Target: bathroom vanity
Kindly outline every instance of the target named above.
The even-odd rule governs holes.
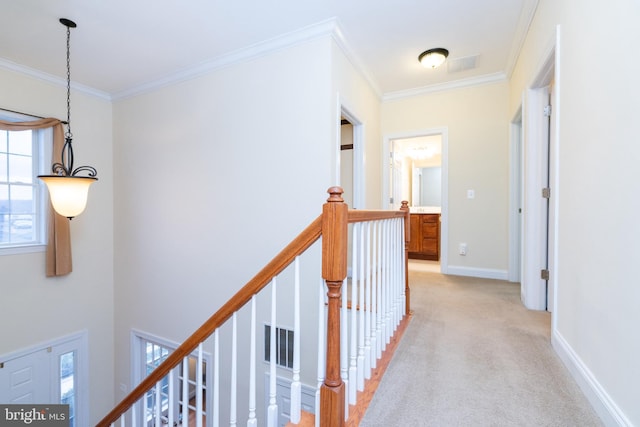
[[[410,214],[410,231],[409,258],[415,259],[432,260],[440,261],[440,213],[427,213],[417,212]]]

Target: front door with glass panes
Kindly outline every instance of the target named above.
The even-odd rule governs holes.
[[[51,343],[0,357],[0,403],[21,404],[38,404],[59,403],[69,405],[70,427],[81,426],[78,416],[79,410],[78,403],[80,372],[79,367],[82,348],[82,336],[68,340],[56,341]]]

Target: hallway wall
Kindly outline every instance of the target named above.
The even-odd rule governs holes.
[[[639,36],[640,3],[624,0],[615,0],[605,3],[574,0],[541,0],[513,75],[510,93],[510,114],[515,113],[542,64],[559,30],[556,63],[556,88],[560,98],[553,111],[560,118],[557,150],[558,182],[551,192],[556,195],[558,225],[555,271],[557,308],[554,317],[553,343],[608,425],[640,425],[640,363],[640,341],[638,337],[640,291],[635,263],[640,257],[640,249],[636,243],[640,237],[637,216],[640,206],[637,189],[640,150],[636,116],[640,106],[640,87],[636,82],[640,73],[640,58],[634,54]],[[598,52],[606,52],[606,60],[598,60],[593,56]]]
[[[464,274],[506,279],[508,264],[508,242],[507,215],[509,178],[508,173],[508,119],[507,114],[508,82],[501,82],[426,94],[383,102],[382,107],[381,133],[385,137],[439,128],[448,128],[448,196],[449,212],[448,267],[455,270],[457,274]],[[468,251],[466,257],[458,254],[459,243],[467,243]],[[475,190],[475,199],[467,199],[467,189]]]

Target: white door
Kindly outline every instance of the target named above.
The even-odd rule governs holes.
[[[0,403],[29,404],[69,404],[69,425],[73,427],[85,425],[87,417],[87,406],[86,393],[88,376],[86,356],[87,337],[85,332],[80,333],[6,355],[0,355]]]
[[[25,404],[33,404],[52,403],[51,390],[51,384],[49,372],[50,361],[49,354],[47,349],[42,349],[4,362],[0,362],[0,402],[4,403]]]

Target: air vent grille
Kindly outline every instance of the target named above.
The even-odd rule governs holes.
[[[468,56],[466,57],[449,59],[447,62],[448,72],[450,73],[454,73],[472,69],[476,68],[479,55],[474,55],[472,56]]]

